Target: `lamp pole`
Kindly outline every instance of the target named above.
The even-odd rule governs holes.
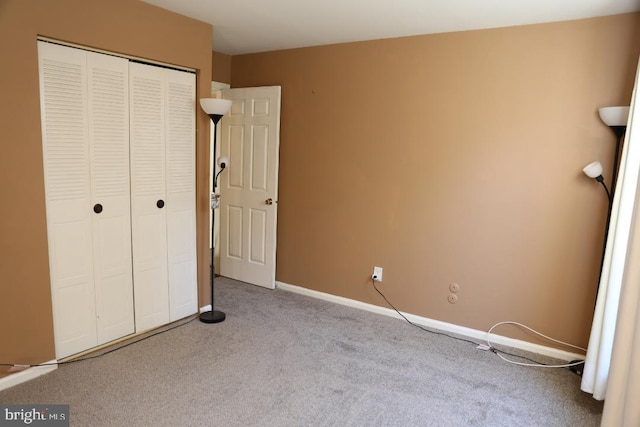
[[[619,168],[619,159],[621,148],[623,138],[626,130],[626,126],[621,125],[619,126],[610,126],[610,127],[616,136],[616,145],[613,162],[612,171],[611,191],[612,193],[610,199],[612,205],[613,194],[616,185],[618,172]]]
[[[219,159],[221,170],[216,174],[216,170],[217,136],[217,125],[220,120],[230,109],[232,101],[218,98],[202,98],[200,101],[201,108],[205,111],[212,121],[214,125],[213,132],[213,160],[211,168],[212,184],[212,197],[215,198],[215,194],[217,186],[217,177],[226,167],[229,163],[228,159]],[[210,266],[210,292],[211,310],[200,314],[199,319],[205,323],[218,323],[224,321],[226,317],[225,313],[214,309],[214,292],[215,270],[214,262],[215,246],[215,205],[213,199],[211,199],[211,243]]]
[[[608,189],[601,175],[596,179],[603,187],[608,197],[608,208],[606,221],[604,238],[600,269],[600,277],[602,274],[607,242],[612,212],[613,202],[619,168],[619,160],[622,142],[626,129],[626,125],[613,125],[608,127],[610,127],[616,136],[616,144],[612,168],[612,175],[611,188]],[[600,281],[598,282],[596,293],[599,291]]]
[[[214,310],[214,291],[215,269],[214,263],[215,245],[215,207],[212,198],[211,203],[211,241],[210,274],[210,286],[211,310],[206,312],[201,313],[199,319],[205,323],[218,323],[224,321],[226,317],[225,312]],[[215,157],[217,149],[217,124],[223,116],[222,114],[209,114],[210,117],[214,124],[213,151],[213,156],[214,160],[212,166],[212,197],[214,197],[216,190],[217,178]]]
[[[625,134],[627,125],[629,110],[629,106],[616,106],[612,107],[603,107],[599,109],[599,115],[602,121],[612,130],[616,137],[616,145],[613,160],[611,186],[609,190],[606,185],[602,173],[602,165],[598,162],[593,162],[585,167],[582,171],[589,177],[595,179],[603,186],[608,198],[608,206],[600,270],[600,277],[602,273],[610,224],[615,190],[617,183],[622,142]]]
[[[609,228],[612,211],[613,194],[607,187],[602,176],[599,176],[597,179],[603,187],[607,195],[608,199],[608,206],[604,237],[603,244],[600,267],[600,271],[599,276],[600,277],[602,273],[605,255],[607,242],[608,238]],[[599,289],[600,281],[598,279],[598,285],[596,291],[596,296]],[[613,186],[611,190],[613,192]]]

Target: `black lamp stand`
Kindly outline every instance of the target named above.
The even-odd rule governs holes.
[[[616,136],[616,147],[614,155],[612,170],[611,193],[611,202],[612,204],[613,194],[617,180],[619,165],[618,166],[622,142],[626,130],[626,126],[611,126],[610,127]]]
[[[612,213],[613,199],[617,178],[619,166],[618,166],[622,142],[626,130],[626,126],[609,126],[616,135],[616,146],[613,160],[611,189],[609,189],[604,181],[604,177],[600,175],[595,178],[597,182],[601,184],[608,198],[608,206],[604,237],[600,268],[599,278],[601,277],[603,268],[609,229],[609,225]],[[570,370],[580,376],[582,376],[584,368],[584,363],[576,364],[577,362],[581,362],[581,360],[574,360],[570,362]],[[599,292],[600,280],[598,280],[596,295],[597,296]]]
[[[600,268],[600,275],[602,274],[607,242],[612,211],[614,194],[616,185],[619,167],[619,160],[623,138],[626,130],[626,126],[609,126],[616,136],[616,145],[612,168],[612,180],[610,190],[605,184],[604,179],[601,175],[595,178],[603,187],[608,197],[608,206],[603,245]],[[596,296],[599,289],[599,280],[597,285]]]
[[[214,266],[215,228],[215,209],[212,203],[211,206],[211,261],[210,259],[211,267],[210,293],[211,295],[211,311],[202,312],[199,317],[200,321],[207,323],[219,323],[225,320],[226,316],[224,312],[214,310],[214,288],[215,270]],[[216,148],[217,124],[223,116],[216,114],[210,114],[209,116],[214,124],[213,162],[212,167],[212,191],[215,195],[217,184],[217,177],[222,170],[216,174],[216,160],[215,162],[217,147]]]

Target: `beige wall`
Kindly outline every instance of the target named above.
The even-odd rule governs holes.
[[[212,80],[217,82],[231,84],[231,56],[229,55],[213,51],[212,58]]]
[[[580,172],[591,160],[601,159],[609,176],[615,136],[597,117],[598,107],[629,103],[640,44],[640,17],[639,13],[587,20],[316,47],[232,57],[232,87],[282,85],[282,104],[278,220],[277,280],[291,284],[383,306],[369,279],[374,265],[384,267],[383,293],[402,311],[481,330],[503,320],[517,320],[560,339],[583,346],[587,344],[594,303],[606,211],[606,197],[599,186]],[[453,281],[460,284],[458,304],[447,303],[448,287]],[[536,341],[528,335],[504,328],[497,332]]]
[[[3,206],[0,212],[0,361],[11,363],[39,363],[55,358],[48,261],[43,175],[36,37],[40,35],[87,46],[193,68],[197,70],[199,96],[209,96],[211,69],[211,26],[134,0],[56,0],[3,0],[0,4],[0,55],[3,59],[0,74],[0,91],[3,101],[0,105],[0,126],[2,150],[0,157],[0,177]],[[209,118],[199,110],[197,117],[197,182],[198,272],[201,306],[208,297],[207,225],[208,221],[207,194],[209,159],[208,152]]]

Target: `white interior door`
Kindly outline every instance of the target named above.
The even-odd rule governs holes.
[[[169,301],[168,282],[166,209],[164,208],[166,200],[165,140],[164,125],[165,111],[164,68],[137,63],[130,63],[129,73],[130,81],[130,127],[132,240],[136,331],[140,332],[169,322]]]
[[[62,358],[97,345],[97,338],[92,247],[92,237],[88,131],[86,52],[43,42],[38,42],[43,143],[43,155],[49,257],[56,358]]]
[[[222,119],[220,154],[230,158],[230,167],[221,174],[219,183],[221,196],[220,221],[220,268],[221,275],[272,289],[275,288],[277,202],[278,192],[278,164],[281,90],[279,86],[231,89],[223,90],[223,98],[233,100],[229,114]]]
[[[102,344],[135,332],[132,276],[129,150],[129,107],[128,76],[129,60],[122,58],[87,51],[89,99],[89,132],[91,192],[92,203],[93,246],[98,344]]]

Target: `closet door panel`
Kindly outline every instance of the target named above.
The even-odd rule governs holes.
[[[164,69],[139,63],[129,63],[130,114],[131,203],[132,221],[132,240],[134,281],[135,319],[136,331],[140,332],[169,322],[169,299],[167,269],[166,189],[165,184],[166,179],[164,122],[165,112]]]
[[[165,124],[166,134],[167,196],[167,222],[168,268],[170,303],[170,320],[174,321],[197,312],[197,286],[195,200],[195,74],[166,69],[165,74],[165,87],[167,104]]]
[[[89,100],[89,144],[90,148],[94,267],[98,344],[102,344],[135,332],[134,317],[132,272],[129,149],[129,121],[128,60],[108,55],[87,52]]]
[[[57,358],[62,358],[95,346],[97,342],[92,245],[92,238],[87,101],[86,52],[80,50],[38,41],[40,91],[41,95],[41,109],[46,208],[55,345]]]

